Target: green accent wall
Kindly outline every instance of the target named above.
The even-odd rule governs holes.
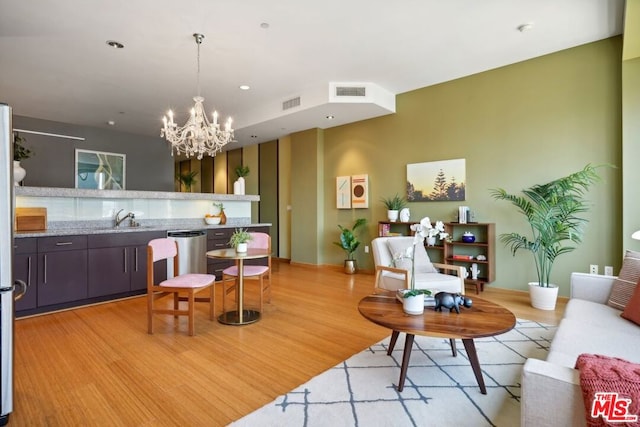
[[[270,234],[272,238],[272,252],[277,255],[279,252],[278,235],[279,237],[278,203],[278,141],[263,143],[259,145],[259,192],[260,196],[258,221],[262,223],[272,223]]]
[[[560,295],[568,295],[569,274],[573,271],[587,271],[589,264],[613,265],[617,272],[621,261],[620,238],[616,225],[621,217],[621,37],[616,37],[437,85],[398,95],[396,114],[324,130],[324,166],[322,178],[325,234],[319,237],[321,263],[341,265],[345,254],[329,242],[338,238],[337,224],[350,225],[356,217],[366,217],[370,223],[367,231],[360,236],[366,246],[377,233],[377,221],[385,219],[386,212],[380,198],[406,192],[406,164],[465,158],[467,199],[463,202],[422,202],[409,204],[412,221],[428,216],[433,220],[452,221],[459,205],[469,205],[480,222],[495,222],[497,234],[514,231],[525,233],[528,227],[521,216],[508,203],[494,201],[490,196],[489,190],[500,186],[512,192],[566,175],[582,168],[587,164],[613,164],[618,168],[601,169],[602,181],[587,195],[592,203],[584,242],[577,250],[557,259],[551,279],[561,286]],[[497,278],[493,286],[526,290],[528,282],[536,278],[532,256],[526,252],[513,258],[504,245],[497,243]],[[370,209],[337,210],[335,204],[335,177],[356,174],[369,174]],[[361,269],[373,269],[372,255],[359,248],[356,258]],[[302,185],[296,178],[293,182],[293,212],[299,208],[296,187]],[[296,155],[298,141],[293,138],[293,168],[300,157]],[[299,239],[293,234],[292,258],[296,258],[295,242]],[[305,192],[305,205],[314,197]]]
[[[291,261],[295,263],[310,264],[324,264],[328,236],[324,232],[324,223],[323,219],[325,199],[324,162],[324,132],[318,128],[291,134],[291,207]]]
[[[623,154],[622,158],[623,170],[623,208],[622,229],[623,247],[634,250],[640,250],[640,242],[630,238],[631,234],[640,229],[640,193],[638,189],[640,181],[640,168],[636,165],[640,157],[640,6],[640,0],[626,0],[625,22],[624,51],[622,67],[622,81],[623,93],[622,97],[623,113],[622,123],[623,135]]]

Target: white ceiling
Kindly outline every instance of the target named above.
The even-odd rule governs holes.
[[[201,92],[207,112],[218,110],[222,117],[233,116],[237,141],[231,148],[271,140],[298,130],[316,127],[325,128],[390,113],[374,103],[337,104],[329,102],[329,82],[371,83],[394,95],[621,34],[623,23],[624,0],[329,0],[108,0],[0,0],[0,102],[11,104],[16,115],[89,126],[109,128],[108,121],[115,121],[113,129],[158,137],[163,114],[171,107],[176,113],[176,122],[183,125],[197,93],[196,74],[196,45],[192,34],[198,32],[206,35],[201,48]],[[301,106],[282,112],[282,102],[300,95]],[[117,40],[126,46],[119,51],[106,45],[106,40]],[[520,32],[519,25],[533,23],[532,30]],[[238,89],[243,83],[252,87],[247,92]]]

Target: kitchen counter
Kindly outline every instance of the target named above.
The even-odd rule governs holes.
[[[102,226],[79,225],[78,227],[53,228],[41,231],[14,232],[14,238],[45,237],[76,235],[88,235],[138,232],[155,231],[198,230],[221,229],[252,227],[271,226],[271,223],[256,223],[213,225],[208,225],[202,221],[179,221],[178,223],[171,221],[163,221],[163,224],[157,224],[143,225],[136,227],[123,226],[116,228],[108,225]]]

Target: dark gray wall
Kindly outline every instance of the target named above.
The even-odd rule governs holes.
[[[20,135],[26,139],[25,145],[36,154],[30,158],[22,161],[21,165],[28,171],[23,185],[29,186],[75,188],[75,148],[126,154],[126,190],[174,191],[174,159],[163,138],[138,135],[110,130],[49,121],[13,115],[13,128],[82,137],[86,140],[81,141],[24,133]]]

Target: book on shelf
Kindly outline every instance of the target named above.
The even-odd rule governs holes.
[[[453,260],[454,259],[465,260],[473,260],[474,257],[471,255],[452,255]]]
[[[386,223],[385,224],[381,224],[381,236],[389,236],[390,234],[390,224]]]

